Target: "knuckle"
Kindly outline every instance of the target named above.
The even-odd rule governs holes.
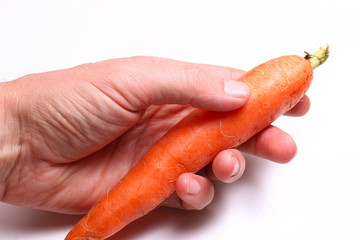
[[[192,85],[201,83],[202,80],[206,78],[207,73],[202,69],[191,66],[185,66],[183,72],[183,79],[188,83],[186,84]]]
[[[127,58],[127,59],[132,62],[145,63],[155,63],[157,59],[156,57],[148,56],[134,56]]]
[[[233,68],[228,68],[229,74],[231,79],[236,80],[239,76],[237,75],[239,75],[237,71]]]

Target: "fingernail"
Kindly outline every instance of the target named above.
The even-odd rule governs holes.
[[[239,173],[240,169],[240,165],[238,159],[236,157],[232,157],[233,161],[233,170],[230,176],[230,177],[234,177],[235,176]]]
[[[243,82],[239,82],[234,80],[225,80],[224,87],[225,94],[226,94],[233,97],[241,98],[245,98],[249,94],[250,90],[247,84]]]
[[[201,188],[200,184],[197,180],[188,178],[187,189],[187,194],[191,195],[195,195],[199,193]]]

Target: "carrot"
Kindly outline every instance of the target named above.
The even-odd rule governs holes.
[[[77,239],[104,239],[113,235],[134,220],[145,215],[154,209],[174,192],[174,184],[177,178],[183,173],[190,172],[195,173],[210,163],[219,152],[225,149],[237,147],[254,135],[268,126],[276,119],[290,109],[302,98],[309,87],[313,77],[313,69],[324,62],[328,55],[328,47],[318,51],[312,55],[307,54],[305,58],[293,55],[273,59],[254,68],[238,79],[248,84],[252,90],[251,96],[248,102],[240,109],[228,112],[215,112],[196,109],[171,129],[146,153],[138,164],[105,196],[87,213],[67,235],[66,240]]]

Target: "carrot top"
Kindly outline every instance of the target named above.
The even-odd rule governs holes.
[[[322,48],[322,47],[316,52],[312,54],[305,52],[306,54],[305,59],[307,59],[310,63],[313,68],[314,69],[323,64],[327,59],[329,55],[329,45],[327,45],[326,48]]]

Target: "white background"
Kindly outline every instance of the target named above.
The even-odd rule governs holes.
[[[360,181],[359,124],[359,95],[360,15],[356,0],[327,1],[305,0],[300,1],[278,0],[224,1],[196,0],[168,1],[110,1],[70,0],[52,1],[0,0],[0,80],[7,81],[28,73],[59,69],[84,63],[112,58],[145,55],[164,57],[187,61],[230,66],[247,70],[271,58],[289,54],[303,55],[303,50],[311,52],[328,43],[331,47],[331,56],[325,65],[316,70],[312,87],[308,93],[312,102],[311,111],[303,118],[282,117],[274,124],[290,133],[298,143],[298,154],[292,162],[284,166],[249,156],[244,177],[234,184],[216,184],[216,194],[213,202],[206,210],[189,212],[169,209],[160,209],[131,224],[112,239],[269,239],[360,239],[360,208],[359,185]],[[62,239],[80,217],[57,214],[12,206],[0,203],[0,240],[21,239]]]

